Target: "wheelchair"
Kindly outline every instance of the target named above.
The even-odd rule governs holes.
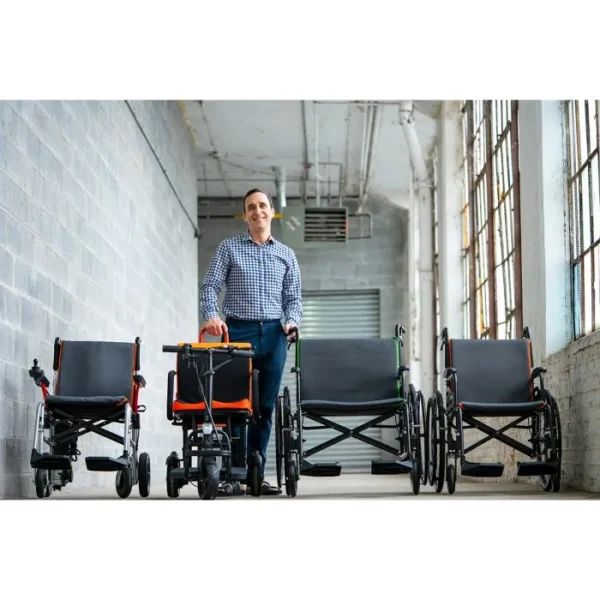
[[[543,490],[556,492],[560,490],[561,467],[561,428],[559,410],[555,399],[544,386],[543,374],[547,369],[533,366],[533,357],[529,328],[525,327],[521,340],[492,340],[450,339],[446,327],[442,333],[442,347],[445,351],[445,369],[443,374],[446,390],[446,398],[438,391],[427,402],[426,433],[429,459],[427,467],[429,481],[437,493],[442,492],[445,482],[450,495],[455,492],[458,465],[462,476],[481,478],[502,476],[504,469],[504,463],[471,462],[465,459],[468,453],[495,439],[519,452],[531,460],[517,463],[517,477],[539,476]],[[465,447],[464,431],[468,429],[478,429],[486,436]],[[529,443],[524,443],[504,433],[512,429],[527,430]],[[481,419],[507,418],[511,421],[497,429]]]
[[[140,337],[136,338],[134,343],[95,341],[67,341],[56,337],[54,345],[53,369],[54,373],[54,394],[49,394],[50,383],[35,358],[28,374],[42,391],[43,399],[37,406],[34,438],[30,464],[33,470],[37,498],[49,497],[53,490],[60,490],[73,480],[73,464],[81,454],[77,446],[78,438],[91,432],[123,446],[122,454],[118,457],[102,456],[86,456],[86,466],[89,471],[116,471],[116,490],[119,498],[127,498],[136,484],[142,497],[149,497],[151,472],[150,457],[145,451],[138,456],[140,428],[140,413],[145,412],[145,406],[138,404],[139,389],[147,384],[140,373]],[[121,424],[122,436],[105,428],[111,424]]]
[[[167,470],[166,477],[167,495],[171,498],[179,497],[181,488],[189,483],[197,486],[199,498],[210,500],[216,497],[220,487],[232,491],[224,495],[241,495],[241,484],[246,483],[253,496],[261,496],[260,457],[257,451],[247,458],[247,437],[249,425],[259,419],[258,370],[252,368],[253,352],[249,343],[242,342],[230,343],[227,333],[220,343],[204,342],[204,328],[199,334],[199,343],[181,343],[176,346],[163,346],[163,352],[176,353],[176,369],[168,372],[167,391],[167,419],[182,429],[182,457],[174,450],[166,459]]]
[[[390,453],[396,459],[371,461],[371,473],[388,475],[409,473],[412,491],[417,496],[422,484],[426,485],[424,420],[425,404],[423,394],[405,381],[409,367],[401,364],[404,328],[397,324],[394,337],[387,339],[327,339],[315,338],[303,339],[297,335],[295,365],[292,369],[296,377],[296,400],[293,408],[289,387],[284,387],[283,394],[277,398],[275,413],[275,441],[277,484],[280,490],[284,481],[287,496],[296,497],[300,476],[328,477],[341,475],[342,466],[338,463],[312,463],[307,460],[318,453],[351,437]],[[332,429],[339,432],[337,436],[310,448],[304,448],[303,432],[317,429]],[[391,428],[397,431],[398,448],[362,433],[371,428]],[[364,416],[367,421],[357,427],[348,428],[333,420],[350,416]],[[381,423],[393,418],[394,425]],[[308,425],[305,421],[317,424]]]

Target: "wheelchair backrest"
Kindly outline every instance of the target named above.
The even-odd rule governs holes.
[[[311,338],[299,340],[297,350],[297,365],[300,369],[300,400],[322,400],[356,402],[396,398],[400,396],[400,388],[397,378],[400,356],[400,349],[396,339],[326,339]]]
[[[136,362],[137,344],[131,343],[96,341],[63,341],[59,342],[58,369],[55,394],[63,396],[89,397],[94,396],[123,396],[131,400],[134,382],[133,378],[136,368]]]
[[[533,386],[531,378],[532,365],[531,345],[529,339],[503,340],[474,340],[450,339],[447,346],[446,359],[446,366],[457,370],[457,380],[456,401],[461,402],[494,403],[518,403],[533,400]]]
[[[246,399],[251,399],[251,383],[252,359],[239,357],[232,359],[224,355],[213,355],[213,369],[226,362],[231,361],[216,370],[213,379],[213,400],[221,402],[236,402]],[[186,403],[197,403],[203,401],[198,382],[198,375],[202,376],[209,368],[209,360],[208,355],[204,354],[195,357],[193,362],[186,360],[178,353],[176,366],[177,378],[177,400]],[[205,397],[208,398],[208,375],[200,378],[204,391]],[[251,348],[250,344],[244,343],[231,343],[231,345],[242,348]],[[202,347],[210,346],[210,343],[194,343],[191,347]],[[218,347],[222,344],[211,344]]]

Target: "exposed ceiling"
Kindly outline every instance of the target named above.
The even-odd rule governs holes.
[[[196,139],[198,167],[198,197],[212,199],[241,198],[249,188],[259,187],[274,193],[276,188],[275,180],[277,169],[285,168],[286,197],[319,197],[324,203],[330,198],[336,203],[341,192],[344,198],[369,193],[385,196],[407,193],[412,175],[409,154],[399,120],[399,101],[225,101],[188,101],[184,102],[186,117]],[[440,101],[416,101],[414,105],[414,121],[423,153],[427,156],[434,145]]]

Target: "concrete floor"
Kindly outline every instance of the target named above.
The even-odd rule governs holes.
[[[298,494],[295,499],[286,497],[285,492],[280,496],[255,498],[250,496],[223,498],[218,498],[219,501],[246,501],[351,500],[361,499],[374,500],[423,500],[432,501],[471,500],[477,499],[486,500],[600,500],[600,494],[568,490],[561,491],[557,494],[544,492],[540,486],[525,482],[509,483],[490,481],[482,483],[474,482],[465,479],[457,481],[455,494],[450,496],[445,487],[441,494],[437,494],[431,486],[422,487],[419,496],[413,495],[408,477],[403,475],[392,476],[363,474],[348,474],[330,478],[318,478],[302,477],[298,483]],[[113,499],[121,501],[116,494],[113,477],[107,479],[106,487],[78,489],[68,485],[59,492],[54,492],[48,500],[71,499]],[[151,480],[150,496],[146,500],[176,500],[167,498],[164,475],[159,474]],[[188,483],[181,491],[180,500],[198,500],[197,488]],[[129,499],[140,500],[139,492],[135,486]],[[269,481],[275,483],[275,477]]]

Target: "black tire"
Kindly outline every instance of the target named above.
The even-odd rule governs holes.
[[[51,486],[50,482],[49,471],[44,469],[35,469],[34,480],[37,498],[42,498],[49,497],[51,493]]]
[[[116,479],[115,483],[118,496],[123,499],[127,498],[131,493],[133,486],[133,477],[131,467],[128,467],[121,470],[116,473]]]
[[[456,469],[454,464],[448,464],[446,470],[446,481],[447,485],[448,493],[452,495],[455,491],[456,481]]]
[[[437,465],[438,452],[435,429],[435,424],[434,420],[435,416],[434,398],[430,398],[427,403],[426,416],[426,434],[425,432],[427,450],[426,451],[427,461],[426,466],[428,482],[432,487],[437,483]]]
[[[542,442],[545,456],[540,457],[549,462],[556,462],[558,467],[557,473],[540,476],[540,481],[544,490],[550,492],[558,492],[560,489],[561,479],[562,435],[560,417],[557,404],[554,398],[548,391],[544,390],[543,394],[543,398],[547,405],[547,407],[544,412],[544,421],[548,423],[549,429],[549,435],[545,436]]]
[[[413,459],[412,464],[412,469],[410,475],[411,488],[414,495],[418,495],[420,490],[421,480],[420,469],[418,460]]]
[[[168,497],[173,498],[179,497],[179,486],[177,480],[170,478],[170,472],[174,469],[178,467],[179,462],[176,454],[172,453],[167,459],[166,481],[167,493]]]
[[[279,396],[276,398],[275,415],[275,443],[277,483],[278,488],[281,489],[283,481],[284,447],[283,449],[283,412],[282,407],[283,397]]]
[[[297,472],[296,461],[293,459],[287,461],[286,466],[286,476],[285,481],[286,489],[286,493],[288,497],[295,497],[297,494],[297,486],[298,474]]]
[[[558,493],[560,490],[561,482],[562,460],[562,431],[559,411],[558,406],[554,398],[549,395],[552,400],[552,404],[553,420],[556,438],[555,455],[554,459],[558,464],[558,472],[552,475],[553,483],[553,492]]]
[[[420,390],[417,395],[419,422],[418,434],[420,455],[421,471],[421,485],[427,485],[428,481],[428,471],[427,467],[429,450],[427,446],[426,431],[426,426],[425,413],[426,415],[424,396]]]
[[[435,489],[436,493],[441,493],[443,489],[445,481],[446,454],[445,419],[445,414],[443,398],[440,392],[437,390],[434,403],[435,412],[434,415],[434,427],[435,437],[434,442],[437,448],[437,468]]]
[[[252,405],[254,417],[254,421],[258,422],[260,415],[260,407],[259,384],[259,372],[257,369],[253,369],[252,374]]]
[[[145,453],[140,454],[138,468],[138,487],[140,496],[145,498],[149,496],[150,492],[151,474],[151,469],[150,458],[148,454],[144,452]]]
[[[210,500],[216,498],[218,490],[220,478],[219,468],[215,457],[205,457],[201,465],[202,479],[198,483],[198,493],[203,500]]]
[[[252,496],[257,497],[261,496],[262,486],[262,482],[260,474],[260,470],[259,466],[260,456],[256,450],[251,457],[250,463],[248,469],[248,484]]]
[[[283,425],[282,436],[283,464],[286,466],[293,457],[296,450],[296,442],[293,437],[292,431],[294,430],[294,416],[292,412],[291,402],[289,389],[286,385],[284,389],[282,401],[282,427]]]

